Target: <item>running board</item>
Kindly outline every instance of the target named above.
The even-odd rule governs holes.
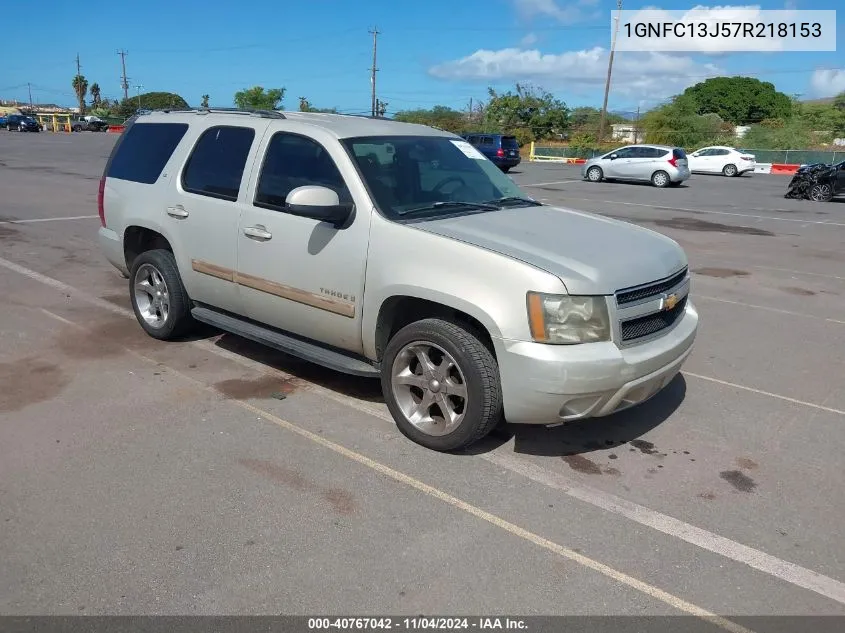
[[[204,307],[194,307],[191,311],[193,318],[201,322],[242,337],[268,346],[290,355],[346,374],[374,378],[381,377],[378,368],[366,360],[338,351],[326,348],[248,321]]]

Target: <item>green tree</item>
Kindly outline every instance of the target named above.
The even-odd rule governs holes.
[[[201,107],[206,108],[210,107],[209,106],[209,101],[210,97],[208,94],[204,94],[201,98]]]
[[[99,86],[96,82],[91,85],[90,89],[91,99],[91,108],[97,108],[101,106],[101,91]]]
[[[495,127],[506,133],[515,135],[521,144],[550,137],[564,132],[570,127],[569,110],[565,104],[543,89],[516,84],[516,92],[510,91],[500,94],[492,88],[488,89],[490,100],[485,109],[485,122],[488,127]]]
[[[724,120],[737,125],[753,124],[769,118],[788,118],[792,112],[792,101],[789,96],[776,90],[774,84],[749,77],[717,77],[706,80],[686,89],[683,94],[693,100],[697,114],[716,113]]]
[[[833,104],[834,107],[839,110],[845,112],[845,92],[843,92],[834,97]]]
[[[679,146],[692,149],[701,145],[726,141],[732,126],[724,124],[718,114],[712,113],[701,115],[697,113],[697,104],[692,97],[684,93],[673,98],[670,102],[648,112],[642,117],[640,127],[644,131],[646,142]]]
[[[600,124],[601,114],[601,109],[588,106],[581,106],[573,109],[570,114],[570,121],[573,131],[597,135]],[[608,125],[625,122],[626,120],[624,116],[609,112],[606,120]]]
[[[304,112],[328,113],[332,113],[334,114],[338,113],[336,107],[330,108],[318,108],[314,107],[306,97],[299,97],[299,111]]]
[[[393,118],[397,121],[425,125],[455,133],[463,131],[466,125],[465,115],[460,111],[444,106],[439,105],[429,109],[408,110],[396,112]]]
[[[88,89],[88,80],[82,75],[76,75],[71,82],[78,101],[79,113],[81,115],[85,113],[85,99]]]
[[[281,105],[285,94],[285,88],[269,89],[265,90],[262,86],[256,86],[252,88],[236,92],[234,96],[234,102],[237,107],[243,109],[252,109],[269,110],[284,109]]]

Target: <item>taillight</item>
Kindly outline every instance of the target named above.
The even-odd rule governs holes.
[[[672,156],[672,158],[670,158],[668,162],[674,167],[677,167],[677,161],[676,157]]]
[[[101,225],[104,227],[106,226],[104,206],[104,194],[106,179],[104,175],[100,181],[99,185],[98,194],[98,213],[101,221]]]
[[[753,161],[755,160],[755,156],[751,155],[742,155],[741,158],[742,160],[749,161]]]
[[[500,148],[498,149],[497,150],[497,156],[500,157],[504,157],[505,155],[504,149]]]

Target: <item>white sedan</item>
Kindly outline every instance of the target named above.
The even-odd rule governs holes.
[[[688,164],[691,172],[698,173],[719,173],[731,177],[754,171],[756,163],[756,156],[739,151],[735,148],[724,146],[710,146],[698,150],[688,155]]]

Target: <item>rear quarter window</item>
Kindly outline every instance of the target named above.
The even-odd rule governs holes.
[[[106,169],[106,177],[147,184],[154,184],[187,130],[189,125],[182,123],[133,123],[118,143]]]

